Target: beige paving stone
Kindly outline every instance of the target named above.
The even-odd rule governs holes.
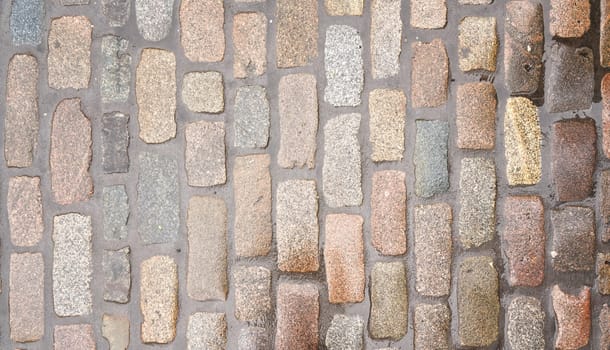
[[[331,16],[361,16],[363,12],[363,0],[325,0],[324,5],[325,3],[326,12]]]
[[[587,286],[582,287],[576,296],[562,291],[558,285],[553,285],[551,292],[551,299],[553,310],[555,314],[555,340],[554,345],[556,349],[580,349],[588,344],[591,332],[591,297],[590,288]]]
[[[393,170],[377,171],[373,174],[372,183],[371,206],[371,243],[382,255],[400,255],[406,253],[406,231],[407,225],[406,204],[407,200],[405,180],[406,176],[404,172]]]
[[[42,238],[44,229],[42,197],[39,177],[18,176],[9,178],[8,187],[7,201],[8,221],[12,245],[19,246],[26,246],[30,247],[38,244]]]
[[[598,292],[603,295],[610,295],[610,253],[597,253],[596,268],[597,280],[596,280]]]
[[[110,347],[110,350],[127,350],[129,345],[130,322],[128,317],[124,315],[104,314],[102,318],[102,335],[107,341]]]
[[[215,122],[200,121],[191,123],[186,126],[185,136],[186,140],[185,161],[186,172],[189,186],[201,187],[205,187],[224,184],[226,180],[225,131],[223,122]]]
[[[370,337],[374,339],[385,339],[398,340],[405,336],[407,332],[408,320],[408,294],[405,265],[400,261],[394,262],[378,262],[374,264],[370,278],[370,289],[371,305],[369,323],[368,325]]]
[[[18,342],[32,342],[40,340],[44,335],[45,331],[45,317],[44,276],[44,261],[41,253],[12,253],[10,257],[9,288],[9,308],[10,336],[11,340]]]
[[[442,349],[450,349],[450,332],[451,314],[449,309],[446,304],[422,304],[415,306],[414,319],[414,329],[415,335],[414,340],[415,350]]]
[[[91,72],[90,52],[92,39],[92,25],[88,18],[84,16],[65,16],[63,17],[55,18],[51,20],[48,38],[48,48],[49,50],[47,63],[48,75],[48,83],[51,88],[58,89],[72,88],[75,89],[84,89],[88,88]]]
[[[434,39],[431,43],[416,42],[412,44],[411,81],[411,103],[414,108],[428,108],[441,106],[446,103],[448,91],[449,67],[449,61],[444,43],[439,39]]]
[[[257,322],[266,320],[271,309],[271,271],[263,267],[255,266],[234,266],[232,270],[233,276],[233,288],[235,292],[235,318],[241,321]]]
[[[54,329],[54,350],[96,350],[95,333],[91,324],[72,324],[70,325],[56,325]]]
[[[369,96],[370,131],[369,140],[372,146],[372,150],[371,159],[376,162],[387,161],[398,161],[403,158],[404,148],[404,133],[406,114],[406,97],[401,90],[377,89],[371,92]]]
[[[538,116],[537,107],[529,99],[522,97],[512,97],[507,100],[506,112],[504,118],[505,155],[507,160],[507,172],[508,182],[510,186],[523,185],[532,185],[536,184],[540,181],[542,173],[541,145],[542,137]]]
[[[219,62],[224,59],[225,49],[225,38],[223,29],[224,25],[224,9],[223,0],[183,0],[180,5],[180,24],[181,42],[185,55],[190,61],[197,62]]]
[[[212,71],[207,72],[189,72],[184,75],[181,94],[183,103],[187,106],[188,109],[194,112],[205,113],[222,113],[224,110],[224,86],[223,77],[220,72]]]
[[[602,67],[610,67],[610,1],[606,0],[600,0],[600,6],[600,48],[599,47],[600,54],[600,63]]]
[[[276,305],[276,325],[275,345],[274,349],[279,350],[291,350],[295,349],[310,350],[317,350],[319,333],[318,329],[319,315],[319,292],[317,287],[310,283],[302,284],[285,282],[281,282],[278,287]]]
[[[549,23],[549,29],[552,36],[563,38],[577,38],[581,37],[589,30],[591,23],[590,19],[591,5],[589,0],[550,0]]]
[[[410,6],[411,14],[410,19],[410,23],[412,27],[423,29],[439,29],[444,28],[447,22],[447,7],[446,0],[410,0]]]
[[[473,83],[467,83],[457,86],[456,109],[457,147],[467,149],[494,149],[495,145],[496,125],[496,108],[497,104],[496,91],[493,84],[488,82],[477,82]]]
[[[496,28],[496,17],[464,17],[459,24],[459,66],[462,71],[466,72],[480,69],[495,72],[496,68],[496,63],[497,51],[499,43]]]
[[[186,336],[188,349],[225,350],[227,342],[227,324],[225,314],[221,313],[198,312],[189,316],[187,332]]]
[[[178,268],[176,262],[169,256],[156,255],[146,259],[140,264],[140,307],[142,316],[141,331],[141,340],[145,343],[159,343],[164,344],[172,342],[176,335],[176,324],[178,316]]]
[[[401,51],[402,35],[401,4],[401,0],[371,0],[371,71],[373,79],[382,79],[398,75],[400,68],[399,58]]]
[[[277,68],[287,68],[304,66],[310,64],[318,55],[317,45],[318,37],[318,11],[317,0],[278,0],[276,12],[277,23],[276,42],[276,46]]]
[[[256,13],[240,13],[234,16],[233,23],[233,38],[234,52],[233,75],[236,78],[242,78],[259,76],[266,72],[266,48],[267,18],[263,13],[254,12]]]

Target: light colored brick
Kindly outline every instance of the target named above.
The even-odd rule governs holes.
[[[225,138],[224,122],[216,122],[198,121],[186,125],[185,138],[186,138],[185,163],[188,182],[189,186],[205,187],[224,184],[226,181],[226,165]]]
[[[159,41],[165,38],[169,34],[172,25],[173,9],[174,0],[135,0],[134,8],[135,7],[136,24],[140,33],[145,40],[152,41]]]
[[[171,257],[158,255],[148,258],[141,263],[140,268],[140,307],[142,316],[141,331],[141,340],[145,343],[159,343],[164,344],[172,342],[176,335],[176,325],[178,314],[178,268],[176,263]]]
[[[9,306],[10,336],[11,340],[18,342],[32,342],[40,340],[44,335],[45,324],[44,271],[44,263],[42,253],[12,253],[10,257],[9,290]]]
[[[380,89],[372,90],[369,96],[370,132],[369,138],[372,148],[371,159],[376,162],[387,161],[399,161],[403,158],[404,148],[405,147],[404,132],[406,116],[406,97],[401,90]]]
[[[8,221],[10,232],[11,241],[14,246],[34,246],[38,244],[42,238],[44,229],[42,196],[39,177],[18,176],[9,178],[7,200]]]
[[[450,349],[450,328],[451,316],[450,311],[446,304],[424,304],[422,303],[415,306],[414,320],[415,326],[414,325],[415,338],[414,340],[415,350],[442,349]]]
[[[401,4],[401,0],[372,0],[371,5],[371,70],[373,79],[383,79],[395,76],[399,73],[400,67],[399,57],[401,52],[402,35]]]

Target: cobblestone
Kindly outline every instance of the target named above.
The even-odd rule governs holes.
[[[515,350],[519,349],[530,350],[543,350],[545,346],[544,332],[545,316],[542,306],[539,300],[533,297],[521,296],[517,296],[512,298],[508,307],[506,318],[507,329],[506,331],[507,337],[506,342],[508,349]]]
[[[201,187],[205,187],[224,184],[226,181],[226,167],[225,134],[224,123],[220,122],[216,122],[198,121],[187,125],[185,132],[186,143],[185,158],[185,164],[188,182],[189,186]]]
[[[451,318],[449,308],[444,304],[418,304],[415,308],[414,316],[415,330],[415,334],[414,345],[416,350],[431,349],[450,349],[449,337],[450,333],[450,322]]]
[[[267,20],[264,14],[260,13],[240,13],[234,16],[233,23],[234,58],[233,73],[234,78],[242,78],[259,76],[266,72],[266,46]]]
[[[364,323],[358,316],[352,317],[344,315],[334,315],[331,323],[326,335],[325,344],[328,350],[359,350],[363,349],[363,339]]]
[[[540,181],[542,174],[541,144],[542,138],[537,110],[536,106],[529,100],[523,97],[508,98],[504,122],[505,148],[505,156],[507,160],[507,172],[508,182],[510,186],[523,185],[535,185]]]
[[[588,344],[591,330],[590,289],[585,286],[579,291],[578,295],[574,295],[563,292],[558,285],[554,285],[551,291],[552,306],[555,313],[556,321],[556,327],[555,348],[578,349]]]
[[[448,97],[449,61],[444,43],[440,39],[436,39],[429,43],[416,42],[412,44],[411,77],[411,99],[413,108],[432,107],[437,107],[446,103]]]
[[[176,337],[176,325],[178,314],[178,268],[176,263],[171,257],[158,255],[148,258],[141,263],[140,270],[140,307],[142,315],[141,332],[141,340],[145,343],[169,343]]]
[[[125,173],[129,171],[129,156],[128,152],[129,142],[129,115],[117,112],[108,114],[104,114],[102,118],[102,147],[103,151],[102,160],[102,166],[105,173]]]
[[[466,83],[457,87],[456,108],[457,147],[467,149],[493,149],[495,146],[496,122],[496,91],[492,83],[485,82],[480,82],[476,83]]]
[[[406,97],[401,90],[379,89],[375,89],[369,94],[370,134],[369,138],[372,148],[371,159],[376,162],[389,161],[400,161],[403,157],[405,145],[404,134],[406,114]]]
[[[545,98],[547,110],[552,113],[563,112],[572,110],[589,109],[593,98],[594,90],[594,72],[593,53],[591,49],[587,47],[576,48],[559,43],[554,43],[547,52],[548,57],[549,57],[545,74],[547,78],[545,85],[546,91]]]
[[[554,269],[560,271],[586,271],[593,270],[595,255],[595,221],[594,212],[591,208],[572,206],[566,206],[559,209],[556,209],[551,212],[551,220],[553,231],[553,238],[551,255]]]
[[[249,327],[242,328],[239,334],[238,345],[238,350],[263,350],[271,348],[271,343],[266,329],[261,327],[251,326],[247,326]]]
[[[278,0],[276,13],[277,23],[276,46],[276,62],[278,68],[287,68],[305,66],[312,62],[318,55],[317,43],[318,39],[318,8],[316,0]]]
[[[179,11],[181,35],[180,37],[185,56],[191,61],[196,62],[218,62],[223,60],[225,53],[225,36],[223,32],[224,20],[224,4],[222,0],[188,0],[181,2]]]
[[[128,52],[129,45],[129,41],[120,37],[112,35],[107,35],[102,38],[101,49],[102,55],[104,60],[101,74],[100,91],[102,103],[123,102],[127,102],[130,93],[131,73],[131,56]]]
[[[227,325],[225,315],[221,313],[198,312],[191,315],[189,318],[187,333],[187,341],[189,349],[198,349],[221,350],[226,349],[227,337],[226,339],[227,329]]]
[[[399,261],[395,262],[378,262],[373,265],[370,280],[370,290],[371,303],[370,316],[368,326],[371,338],[376,339],[384,339],[399,340],[407,333],[408,319],[408,294],[406,275],[406,268],[402,262]]]
[[[459,66],[461,70],[467,72],[475,70],[483,70],[495,72],[496,66],[497,49],[499,44],[498,41],[496,26],[496,19],[493,17],[464,17],[459,24]]]
[[[390,170],[374,172],[372,180],[373,186],[371,197],[371,243],[381,254],[388,255],[403,255],[406,251],[406,233],[407,225],[406,204],[407,200],[405,180],[406,176],[404,172]]]
[[[423,29],[440,29],[445,27],[447,22],[447,7],[446,0],[414,0],[410,2],[411,17],[410,22],[412,27]]]
[[[130,11],[132,0],[101,0],[102,8],[102,12],[104,15],[109,26],[112,27],[121,27],[126,25],[130,17]]]
[[[13,341],[22,342],[32,342],[40,340],[44,335],[45,324],[44,320],[45,316],[44,277],[44,263],[42,253],[12,253],[10,257],[9,300],[9,306],[10,337]]]
[[[325,8],[329,15],[334,16],[361,16],[363,12],[363,0],[325,0]]]
[[[110,347],[110,350],[124,350],[128,349],[129,343],[130,324],[128,316],[120,315],[104,314],[102,318],[102,335],[107,341]]]
[[[125,240],[128,234],[127,223],[129,216],[129,209],[128,196],[124,185],[115,185],[111,186],[103,187],[103,212],[104,234],[104,238],[108,240]]]
[[[39,177],[18,176],[9,178],[7,200],[8,222],[10,231],[11,243],[16,246],[25,246],[29,247],[37,245],[43,237],[44,226],[43,219],[43,211],[42,196]]]
[[[59,325],[55,326],[53,338],[54,338],[54,350],[73,350],[77,349],[88,350],[95,350],[96,347],[93,328],[91,324],[71,324],[69,325]]]
[[[600,294],[606,295],[610,294],[610,254],[604,253],[598,253],[597,256],[596,266],[597,280],[597,289]]]
[[[238,320],[254,322],[267,319],[271,309],[271,271],[263,267],[251,266],[238,266],[233,268],[233,283],[235,291],[235,316]]]
[[[182,100],[189,110],[200,113],[220,113],[224,111],[224,92],[223,77],[221,73],[213,71],[207,72],[189,72],[184,75],[182,87]]]
[[[78,89],[88,89],[91,72],[91,64],[90,59],[91,53],[90,49],[92,41],[92,25],[88,18],[83,16],[66,16],[51,20],[48,38],[48,44],[49,50],[47,62],[48,68],[48,83],[51,88],[58,89],[65,89],[69,88]]]
[[[151,1],[139,0],[134,0],[136,23],[141,36],[146,40],[151,41],[159,41],[168,36],[172,24],[173,10],[173,0],[155,0]]]
[[[401,51],[402,28],[403,24],[401,18],[401,0],[372,0],[371,5],[371,71],[373,79],[382,79],[395,76],[399,73],[400,67],[399,58]]]
[[[312,284],[300,284],[283,282],[279,284],[277,293],[276,310],[276,318],[277,322],[275,340],[275,349],[280,350],[287,350],[297,348],[305,350],[317,350],[318,342],[319,300],[319,292],[317,287]]]
[[[345,106],[357,106],[361,104],[361,95],[364,83],[364,71],[362,53],[362,40],[358,32],[355,28],[344,25],[333,25],[328,28],[326,32],[325,49],[325,56],[324,60],[325,66],[327,84],[324,91],[324,98],[326,102],[336,107]]]
[[[549,14],[550,18],[549,25],[549,29],[552,36],[563,38],[577,38],[582,36],[589,30],[590,24],[590,2],[585,0],[551,0]]]
[[[45,15],[45,2],[41,0],[15,0],[11,2],[10,27],[13,45],[30,45],[35,46],[41,44],[43,35],[42,23]]]
[[[261,86],[245,86],[237,89],[234,108],[234,116],[235,120],[234,125],[234,146],[245,148],[265,148],[268,144],[270,124],[270,107],[265,88]]]
[[[420,197],[428,198],[447,191],[449,187],[448,152],[448,142],[449,126],[446,121],[440,121],[416,120],[416,139],[413,160],[415,167],[415,192]]]
[[[120,303],[126,303],[130,300],[131,278],[131,271],[130,258],[131,254],[129,246],[118,250],[105,250],[103,255],[102,266],[104,273],[104,292],[103,296],[105,301],[108,301]]]

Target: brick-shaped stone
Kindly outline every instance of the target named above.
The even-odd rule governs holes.
[[[506,338],[505,343],[508,349],[513,350],[545,350],[545,345],[544,329],[545,323],[545,315],[540,301],[533,297],[523,296],[516,296],[510,300],[506,316]]]
[[[545,235],[544,209],[542,199],[537,196],[509,196],[504,201],[504,206],[502,216],[502,226],[500,230],[502,249],[508,265],[508,281],[511,286],[520,286],[535,287],[541,285],[544,278],[546,233]]]
[[[222,0],[186,0],[181,2],[180,9],[180,26],[181,42],[185,55],[190,61],[197,62],[218,62],[223,60],[225,51],[224,20],[224,6]]]
[[[369,122],[370,130],[369,138],[372,148],[371,159],[376,162],[387,161],[400,161],[403,157],[404,149],[405,145],[404,134],[406,114],[406,97],[401,90],[380,89],[372,90],[369,96],[369,110],[370,118]]]
[[[439,29],[444,28],[447,22],[447,7],[446,0],[412,0],[410,3],[410,26],[421,29]]]
[[[10,257],[9,286],[9,312],[10,334],[11,340],[18,342],[31,342],[40,340],[44,335],[45,324],[44,297],[44,263],[42,253],[12,253]]]
[[[28,55],[14,55],[9,62],[6,80],[6,113],[4,119],[4,156],[8,167],[27,167],[31,166],[38,145],[39,119],[38,96],[37,84],[39,77],[38,63],[35,57]]]
[[[44,229],[42,196],[39,177],[17,176],[9,178],[8,185],[8,192],[6,201],[11,242],[14,246],[26,246],[30,247],[38,244],[42,238]]]
[[[102,8],[102,12],[106,19],[106,23],[111,27],[121,27],[127,24],[130,16],[130,12],[132,0],[101,0]]]
[[[278,268],[282,271],[297,272],[310,272],[317,271],[319,267],[319,251],[318,247],[319,231],[317,212],[318,212],[318,199],[315,180],[289,180],[278,184],[276,198],[276,231]]]
[[[130,93],[131,75],[131,56],[128,51],[129,47],[129,40],[113,35],[107,35],[102,37],[101,50],[103,60],[100,78],[100,91],[102,103],[126,103]]]
[[[189,200],[187,216],[188,249],[187,272],[187,292],[190,297],[198,301],[211,300],[225,300],[228,288],[227,273],[227,208],[223,199],[216,197],[193,196]]]
[[[173,341],[176,334],[176,325],[178,314],[178,268],[176,262],[169,256],[156,255],[146,259],[141,263],[140,270],[140,306],[142,318],[141,329],[141,340],[145,343],[158,343],[165,344]]]
[[[263,86],[250,86],[238,87],[236,92],[235,103],[233,110],[234,124],[234,146],[245,148],[263,148],[267,147],[269,138],[270,120],[270,108],[265,89]]]
[[[600,45],[599,49],[600,53],[600,62],[601,66],[606,67],[610,67],[610,1],[606,0],[600,0],[600,34],[599,32],[600,40]]]
[[[435,349],[450,349],[450,325],[451,317],[449,308],[444,304],[424,304],[422,303],[415,306],[414,321],[414,331],[415,335],[414,344],[416,350]]]
[[[494,1],[492,0],[458,0],[458,3],[461,5],[485,5],[490,4]]]
[[[280,350],[291,350],[296,348],[306,350],[314,350],[318,349],[319,294],[318,289],[315,285],[309,283],[305,284],[301,284],[285,282],[281,282],[278,287],[276,305],[276,322],[275,349]]]
[[[597,194],[597,200],[599,207],[599,213],[601,216],[600,221],[602,226],[601,231],[601,240],[605,243],[610,241],[610,170],[607,169],[600,172],[598,181],[599,187]]]
[[[182,94],[182,100],[190,111],[202,113],[220,113],[224,111],[224,88],[223,77],[220,72],[212,71],[207,72],[189,72],[184,75],[181,94]]]
[[[160,49],[146,48],[141,51],[140,61],[136,71],[136,99],[138,107],[139,136],[145,143],[162,143],[176,137],[176,123],[175,119],[176,103],[176,59],[172,52]]]
[[[345,25],[332,25],[326,30],[325,49],[325,57],[324,61],[327,83],[324,93],[324,98],[326,102],[336,107],[345,106],[358,106],[361,102],[361,95],[364,83],[364,71],[362,53],[362,40],[356,28]]]
[[[440,39],[436,39],[429,43],[416,42],[412,44],[411,78],[411,99],[413,108],[432,107],[437,107],[446,103],[448,92],[449,66],[449,61],[444,43]]]
[[[415,193],[420,197],[428,198],[438,194],[446,192],[449,188],[448,149],[448,144],[449,126],[448,122],[439,120],[416,120],[416,137],[413,161],[415,168]]]
[[[104,314],[102,318],[102,336],[107,340],[111,350],[127,350],[129,345],[130,325],[129,318],[125,315],[120,315]]]
[[[406,201],[407,201],[405,180],[406,176],[404,172],[393,170],[375,171],[372,180],[371,209],[371,243],[382,255],[400,255],[406,253],[406,230],[407,226],[406,213]]]
[[[239,334],[238,343],[238,350],[266,350],[271,348],[271,341],[269,338],[268,332],[265,328],[254,326],[248,326],[241,329]]]
[[[90,52],[92,39],[92,25],[88,18],[83,16],[66,16],[55,18],[51,20],[48,38],[48,46],[49,50],[47,63],[48,65],[48,83],[51,88],[58,89],[64,89],[68,88],[77,89],[84,89],[88,88],[91,72]]]
[[[131,278],[130,249],[128,246],[117,250],[104,250],[104,253],[102,261],[102,267],[104,275],[104,290],[103,297],[105,301],[121,303],[127,303],[130,299]]]
[[[172,21],[174,0],[135,0],[135,12],[137,28],[143,38],[149,41],[159,41],[165,38],[170,32]]]
[[[338,116],[329,120],[324,127],[323,187],[323,191],[326,204],[332,208],[361,205],[363,197],[361,179],[362,174],[360,145],[358,140],[361,118],[360,114],[353,113]]]
[[[386,339],[399,340],[407,333],[408,319],[408,294],[405,265],[400,261],[394,262],[379,262],[375,263],[371,272],[370,283],[370,290],[371,303],[370,316],[368,324],[370,337],[374,339]]]
[[[553,266],[556,271],[589,271],[593,270],[595,257],[595,214],[593,209],[586,207],[568,206],[551,211],[551,220],[553,232],[552,249],[551,253]]]
[[[104,238],[108,240],[125,240],[128,234],[127,223],[129,216],[129,209],[128,196],[126,190],[125,185],[111,185],[103,188],[102,198],[103,214]]]
[[[419,293],[426,296],[445,296],[450,294],[451,274],[452,246],[451,226],[452,222],[452,211],[450,206],[444,203],[428,205],[420,205],[415,207],[414,216],[414,240],[416,279],[416,288]]]
[[[361,16],[363,12],[363,0],[325,0],[325,4],[326,12],[331,16]]]
[[[363,340],[364,324],[363,320],[358,316],[349,316],[338,314],[334,315],[326,334],[325,343],[328,350],[362,350],[364,342]]]
[[[271,309],[271,271],[263,267],[253,266],[235,266],[232,271],[233,275],[233,282],[235,294],[235,316],[237,320],[253,322],[266,320]]]
[[[568,38],[578,38],[583,36],[589,29],[591,24],[590,19],[591,5],[589,0],[550,0],[549,23],[549,28],[550,32],[553,37]]]
[[[41,0],[13,0],[11,3],[11,10],[9,22],[13,45],[29,45],[36,46],[42,44],[42,33],[43,31],[42,24],[45,14],[45,2]]]
[[[93,263],[92,258],[92,232],[91,217],[75,213],[54,216],[53,225],[53,267],[52,271],[53,283],[53,297],[55,313],[61,317],[90,315],[92,311],[92,292],[91,287]]]
[[[204,187],[224,184],[226,179],[225,131],[223,122],[215,122],[199,121],[186,125],[185,133],[186,143],[185,157],[187,178],[189,186]]]
[[[606,295],[610,295],[610,254],[606,253],[598,253],[597,256],[596,266],[597,282],[597,289],[600,294]]]
[[[601,81],[601,85],[602,109],[602,147],[605,158],[610,158],[610,73],[606,73]]]
[[[188,349],[198,349],[221,350],[226,349],[227,339],[227,324],[225,314],[221,313],[198,312],[189,316],[187,332],[186,336]]]
[[[55,325],[53,336],[54,340],[54,350],[96,350],[96,344],[93,326],[89,324],[73,324],[69,325]]]
[[[462,71],[467,72],[477,70],[483,70],[495,72],[496,68],[497,49],[499,44],[497,33],[496,17],[478,17],[470,16],[463,18],[460,22],[458,31],[459,49],[459,66]]]
[[[266,49],[267,17],[262,13],[254,12],[236,14],[233,19],[233,39],[234,51],[233,74],[234,78],[239,78],[254,77],[262,75],[266,70]]]
[[[486,82],[476,82],[459,85],[457,89],[456,110],[457,146],[464,149],[477,149],[492,150],[495,146],[496,124],[496,110],[497,102],[496,91],[492,83]]]
[[[400,67],[399,57],[401,52],[402,35],[401,4],[401,0],[372,0],[371,5],[371,71],[373,79],[383,79],[395,76],[399,73]]]
[[[287,68],[304,66],[312,62],[318,55],[317,45],[318,37],[318,11],[317,0],[278,0],[276,12],[277,23],[276,46],[277,68]]]
[[[489,346],[497,340],[499,329],[499,314],[500,308],[498,290],[499,286],[498,275],[494,266],[493,258],[489,256],[470,256],[460,262],[459,266],[457,294],[458,312],[458,341],[460,346],[481,347]]]
[[[513,97],[507,99],[506,112],[504,118],[504,135],[505,155],[507,162],[506,170],[509,185],[513,186],[522,185],[535,185],[540,181],[542,173],[541,147],[542,137],[538,115],[537,108],[530,100],[524,97]]]
[[[610,309],[608,304],[604,304],[600,312],[598,322],[599,332],[599,349],[607,349],[610,345]]]
[[[318,125],[318,102],[315,76],[310,74],[291,74],[281,78],[279,84],[280,142],[280,147],[278,153],[278,164],[284,168],[302,167],[306,165],[310,169],[314,168],[315,164],[316,140]]]
[[[233,173],[233,189],[235,205],[234,240],[236,255],[244,257],[263,256],[268,254],[272,244],[272,220],[271,216],[272,200],[271,176],[269,168],[270,164],[270,158],[268,154],[235,157]]]
[[[557,201],[581,201],[593,194],[593,177],[595,169],[597,151],[596,142],[597,137],[595,121],[589,117],[584,119],[570,119],[558,121],[552,125],[552,161],[551,168],[555,193]]]
[[[590,288],[586,286],[582,287],[577,295],[563,292],[558,285],[553,285],[551,292],[551,300],[556,322],[555,328],[556,330],[554,347],[557,349],[580,349],[588,344],[591,331],[591,297]]]
[[[545,85],[545,103],[549,112],[553,113],[570,111],[571,110],[585,110],[590,108],[594,94],[594,61],[593,51],[587,47],[581,47],[579,48],[556,42],[547,50],[548,60],[545,76],[547,77]]]
[[[114,113],[104,114],[102,118],[102,167],[105,173],[125,173],[129,171],[129,156],[128,152],[129,142],[129,116],[119,112],[112,112]]]
[[[463,247],[467,249],[480,246],[485,243],[493,239],[495,234],[495,221],[496,179],[495,166],[493,160],[482,158],[463,158],[461,162],[460,184],[459,182],[460,192],[459,233],[459,240]]]

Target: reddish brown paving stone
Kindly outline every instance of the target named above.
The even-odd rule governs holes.
[[[56,325],[54,331],[54,350],[96,350],[95,336],[93,326],[89,324],[73,324],[71,325]]]
[[[549,25],[549,29],[552,36],[563,38],[578,38],[583,36],[590,28],[590,19],[591,5],[589,0],[550,0]]]
[[[456,107],[457,146],[460,148],[471,149],[493,149],[495,145],[496,123],[496,91],[492,83],[486,82],[479,82],[475,83],[468,83],[460,85],[457,90]]]
[[[372,179],[371,210],[371,240],[372,244],[381,254],[388,255],[400,255],[406,253],[406,200],[407,202],[405,180],[406,176],[404,172],[393,170],[375,172]]]
[[[225,138],[224,122],[215,122],[199,121],[186,125],[185,138],[186,138],[185,165],[187,176],[189,186],[201,187],[205,187],[223,184],[226,182],[226,165]]]
[[[65,16],[58,18],[52,19],[49,32],[48,41],[48,83],[51,88],[58,89],[72,88],[75,89],[84,89],[88,87],[91,73],[90,51],[92,38],[92,25],[88,18],[83,16]]]
[[[597,325],[598,325],[600,333],[599,338],[599,349],[606,349],[610,348],[610,308],[608,304],[604,304],[600,313]]]
[[[9,300],[10,337],[13,341],[22,342],[31,342],[40,340],[44,335],[45,324],[44,317],[45,313],[44,306],[44,263],[42,253],[14,253],[10,255]]]
[[[604,74],[601,84],[602,108],[602,145],[604,154],[606,158],[610,158],[610,73]]]
[[[601,13],[600,18],[600,62],[601,66],[606,67],[610,67],[610,1],[606,0],[601,0],[599,5]]]
[[[8,222],[9,224],[11,241],[13,245],[20,246],[34,246],[39,243],[42,238],[44,228],[43,219],[43,215],[42,194],[40,188],[40,177],[17,176],[9,179],[7,199]]]
[[[601,230],[601,240],[605,243],[610,241],[610,170],[607,169],[600,172],[598,181],[599,187],[597,194],[597,200],[599,207],[599,212],[601,216],[600,220],[602,225]]]
[[[588,47],[577,47],[561,42],[553,42],[549,48],[545,50],[546,66],[544,74],[546,78],[545,85],[545,101],[546,109],[551,113],[556,113],[577,110],[587,110],[591,108],[592,101],[594,97],[595,84],[595,77],[594,52]]]
[[[416,42],[412,44],[412,48],[413,54],[412,58],[411,79],[411,97],[413,108],[432,107],[437,107],[446,103],[447,99],[447,95],[449,71],[449,61],[444,43],[439,39],[435,39],[429,43]]]
[[[223,60],[225,52],[225,38],[223,29],[224,25],[224,6],[222,0],[186,0],[181,2],[180,9],[180,24],[181,42],[185,55],[190,61],[197,62],[218,62]]]
[[[277,322],[275,340],[275,349],[280,350],[291,350],[295,349],[306,350],[314,350],[318,349],[319,296],[318,288],[312,284],[300,284],[285,282],[281,282],[278,287],[276,305],[276,318]]]
[[[574,206],[565,206],[551,211],[551,220],[553,232],[552,250],[551,252],[553,267],[556,271],[590,271],[594,269],[595,255],[595,213],[591,208]]]
[[[267,17],[262,13],[240,13],[234,16],[233,23],[233,38],[234,52],[233,75],[236,78],[242,78],[259,76],[266,72],[266,49]]]
[[[555,314],[556,327],[555,342],[554,344],[556,349],[580,349],[588,344],[591,330],[590,288],[586,286],[581,289],[577,296],[562,291],[558,285],[554,285],[551,291],[552,306]]]
[[[317,44],[318,38],[318,8],[316,0],[278,0],[276,12],[277,22],[276,45],[277,68],[287,68],[305,66],[318,56]]]
[[[598,253],[597,256],[596,266],[597,282],[597,289],[600,294],[606,295],[610,294],[610,253]]]
[[[140,266],[140,308],[142,316],[141,331],[141,340],[145,343],[159,343],[164,344],[172,342],[176,335],[176,324],[178,316],[178,267],[175,261],[171,257],[157,255],[149,258],[143,261]]]

